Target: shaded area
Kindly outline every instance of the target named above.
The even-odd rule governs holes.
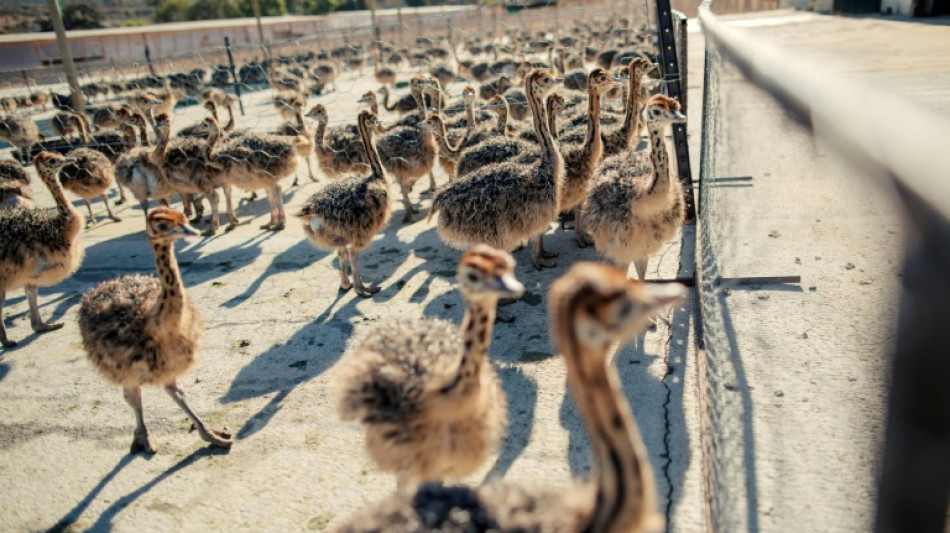
[[[499,455],[491,469],[486,475],[483,482],[504,477],[517,458],[522,454],[529,444],[533,427],[538,394],[538,386],[530,377],[526,375],[518,367],[507,367],[499,370],[499,374],[507,401],[508,418],[507,435]]]
[[[57,533],[67,531],[81,516],[89,506],[107,485],[127,466],[139,456],[128,454],[122,457],[122,459],[92,488],[88,494],[48,530],[51,533]]]
[[[132,492],[118,499],[102,512],[98,519],[88,530],[92,532],[105,531],[111,531],[113,526],[112,521],[124,509],[140,498],[162,482],[195,463],[202,458],[217,455],[226,455],[230,450],[211,447],[204,447],[193,452],[149,482]]]

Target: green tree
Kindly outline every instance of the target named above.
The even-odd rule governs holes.
[[[231,0],[199,0],[192,3],[188,8],[185,15],[187,20],[206,20],[217,19],[236,18],[241,16],[241,12],[236,4]]]
[[[187,20],[186,15],[190,5],[189,0],[161,0],[153,16],[154,21],[160,23],[175,22],[179,22]]]
[[[302,13],[309,15],[321,15],[333,12],[339,9],[339,4],[341,0],[301,0]]]
[[[104,16],[99,10],[92,6],[87,4],[73,4],[65,6],[62,13],[64,25],[67,30],[80,29],[92,29],[101,28]]]
[[[285,0],[260,0],[261,16],[281,16],[287,14],[287,8]],[[254,15],[251,0],[238,0],[238,7],[242,16],[247,17],[253,17]]]

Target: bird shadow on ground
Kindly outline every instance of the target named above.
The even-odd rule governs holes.
[[[355,306],[362,299],[349,292],[338,294],[334,302],[315,319],[300,329],[286,342],[276,344],[257,356],[237,373],[225,395],[221,399],[221,403],[232,403],[276,393],[266,405],[249,417],[245,423],[236,433],[236,438],[244,440],[264,428],[280,410],[282,402],[296,387],[317,377],[334,365],[342,354],[343,347],[332,341],[348,339],[354,330],[354,321],[366,320]],[[341,301],[343,306],[335,309]]]
[[[508,420],[507,435],[502,445],[500,453],[491,469],[484,478],[483,483],[496,479],[503,478],[513,464],[528,446],[533,428],[538,394],[537,384],[517,367],[504,367],[498,371],[507,400]]]
[[[636,397],[650,398],[664,395],[654,391],[657,386],[662,388],[663,384],[641,370],[646,360],[658,356],[647,354],[644,350],[645,334],[640,334],[636,340],[625,346],[619,347],[609,364],[614,364],[620,376],[624,394],[630,404],[636,406],[636,402],[631,400]],[[589,434],[573,398],[573,391],[567,388],[560,409],[559,417],[561,424],[568,432],[568,443],[567,460],[573,476],[586,477],[590,473],[592,454]],[[657,471],[659,465],[653,465]],[[635,369],[629,371],[627,367]]]
[[[0,361],[0,381],[2,381],[6,377],[8,373],[10,368],[9,366],[10,365],[5,362]]]
[[[57,533],[71,530],[71,526],[77,521],[89,506],[101,492],[123,469],[134,461],[139,456],[131,454],[126,454],[120,460],[99,482],[95,487],[54,525],[47,530],[50,533]]]
[[[113,527],[112,520],[124,509],[133,503],[156,486],[204,457],[229,454],[229,450],[207,446],[196,450],[160,474],[152,480],[133,491],[119,498],[101,513],[96,522],[85,531],[94,532],[104,532],[111,531]],[[57,532],[70,531],[70,526],[80,517],[82,513],[109,482],[126,466],[133,461],[136,455],[126,455],[93,489],[83,500],[49,530]]]
[[[316,249],[305,240],[302,240],[276,255],[266,269],[252,282],[246,288],[243,292],[222,303],[220,307],[231,308],[237,307],[253,296],[265,281],[272,276],[284,272],[304,269],[327,256],[328,252]]]

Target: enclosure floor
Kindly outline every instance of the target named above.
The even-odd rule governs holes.
[[[83,234],[87,252],[82,268],[63,284],[39,291],[43,318],[65,322],[62,331],[33,335],[23,294],[10,293],[3,316],[10,334],[21,346],[0,352],[0,473],[0,531],[43,530],[57,525],[77,530],[151,531],[220,529],[238,531],[325,530],[392,492],[395,479],[376,470],[364,452],[360,428],[339,421],[336,411],[337,363],[348,339],[396,316],[460,318],[463,310],[453,282],[459,253],[443,245],[425,216],[431,200],[418,194],[422,184],[410,197],[421,206],[423,220],[403,226],[399,203],[391,223],[362,256],[365,276],[383,289],[373,300],[339,293],[336,257],[313,249],[293,216],[285,232],[269,233],[256,229],[268,218],[263,199],[237,209],[242,225],[231,232],[178,245],[185,285],[207,323],[200,363],[183,381],[193,408],[215,426],[226,426],[238,437],[229,454],[207,450],[163,391],[144,392],[145,417],[160,453],[150,458],[127,456],[134,419],[119,390],[104,384],[84,358],[75,317],[80,296],[101,281],[129,272],[152,272],[154,265],[138,208],[119,206],[120,223],[102,222]],[[763,531],[855,531],[868,529],[883,408],[884,348],[893,339],[900,233],[900,216],[881,193],[851,182],[846,169],[806,158],[808,139],[800,136],[783,151],[760,145],[781,121],[775,108],[761,100],[747,118],[748,164],[736,171],[753,177],[762,204],[748,205],[738,193],[735,199],[757,222],[742,239],[764,262],[732,275],[803,275],[802,291],[735,290],[730,298],[753,405],[757,521]],[[545,245],[561,252],[557,268],[536,273],[526,250],[514,253],[528,294],[507,309],[518,317],[514,324],[497,326],[491,356],[499,366],[511,409],[509,436],[499,456],[466,483],[496,476],[534,486],[567,487],[572,473],[586,474],[590,460],[587,436],[565,389],[565,367],[550,344],[546,305],[548,285],[574,261],[598,259],[593,249],[578,250],[571,234],[551,226]],[[613,359],[647,444],[671,531],[701,531],[703,503],[691,307],[688,301]],[[831,64],[868,70],[898,45],[909,47],[919,26],[871,20],[802,16],[751,31],[800,47],[833,46],[824,31],[847,30],[863,62]],[[374,87],[368,75],[345,77],[339,91],[310,101],[326,103],[333,121],[354,120],[358,95]],[[685,229],[683,261],[678,240],[650,262],[650,278],[692,274],[692,228]],[[693,32],[690,47],[690,136],[693,151],[698,151],[702,76],[702,40]],[[237,126],[266,130],[279,123],[267,90],[249,94]],[[288,215],[322,184],[311,184],[301,164],[301,188],[284,187]],[[202,117],[195,106],[176,110],[175,130]],[[923,61],[899,76],[933,80]],[[808,196],[789,211],[789,194]],[[47,192],[37,190],[40,205],[53,205]],[[879,37],[882,25],[893,34],[889,40]],[[896,90],[921,86],[894,82]]]
[[[340,422],[337,412],[338,361],[349,338],[397,316],[439,317],[458,322],[464,310],[453,279],[461,253],[442,244],[433,224],[424,220],[432,201],[418,193],[428,184],[424,178],[410,197],[422,209],[421,220],[404,226],[402,205],[396,202],[392,222],[362,255],[363,275],[383,290],[371,300],[340,292],[336,256],[312,248],[293,212],[324,183],[311,184],[301,163],[299,189],[284,181],[288,228],[275,234],[257,229],[268,217],[264,198],[236,209],[242,224],[231,232],[181,243],[176,247],[186,288],[206,322],[200,362],[182,382],[192,407],[214,426],[227,426],[237,437],[229,454],[206,449],[185,417],[162,390],[144,389],[145,418],[159,453],[151,458],[127,455],[135,420],[121,393],[101,380],[86,360],[80,340],[76,316],[81,295],[100,282],[130,272],[154,272],[154,259],[143,234],[144,220],[138,207],[118,206],[121,223],[103,221],[82,234],[87,251],[80,271],[56,287],[39,290],[43,318],[66,323],[62,330],[38,336],[30,331],[26,300],[20,291],[8,295],[4,316],[10,335],[20,346],[0,352],[0,402],[5,407],[0,427],[0,468],[4,481],[0,494],[0,531],[44,530],[58,524],[75,530],[158,531],[180,530],[287,531],[329,529],[395,490],[395,478],[376,469],[364,451],[362,430],[355,424]],[[531,266],[528,248],[515,253],[518,277],[528,288],[523,299],[506,308],[518,321],[496,326],[491,353],[500,371],[510,407],[509,437],[498,456],[465,483],[498,477],[536,487],[568,487],[573,472],[585,476],[590,465],[588,437],[566,389],[564,364],[548,340],[547,289],[573,262],[599,260],[593,248],[578,249],[571,231],[559,231],[553,222],[544,245],[560,252],[557,268],[538,272]],[[683,532],[700,528],[697,447],[688,438],[696,418],[686,406],[696,395],[685,378],[690,316],[686,305],[668,313],[667,321],[618,353],[614,360],[649,449],[664,509],[682,510]],[[356,98],[374,87],[369,69],[363,77],[347,75],[337,91],[309,101],[327,104],[333,124],[356,119]],[[267,131],[280,122],[267,89],[245,96],[246,117],[239,117],[238,126]],[[650,263],[650,277],[675,277],[679,269],[679,239]],[[196,106],[177,109],[173,130],[202,118],[201,110]],[[48,193],[38,185],[38,204],[53,205]],[[449,89],[458,96],[461,83]],[[447,180],[437,169],[439,184]]]
[[[730,392],[750,406],[744,432],[731,437],[753,450],[738,467],[747,469],[751,511],[743,518],[753,531],[869,531],[872,527],[876,486],[883,435],[890,352],[895,341],[904,223],[891,191],[837,158],[830,149],[795,127],[773,101],[744,83],[722,83],[722,144],[717,177],[752,176],[751,187],[715,188],[716,212],[709,215],[720,232],[719,248],[724,277],[802,275],[802,285],[733,288],[724,299],[739,357],[740,380]],[[820,62],[829,70],[872,84],[944,113],[950,110],[950,19],[908,21],[882,17],[834,17],[787,11],[729,18],[749,33]],[[691,35],[691,121],[700,119],[702,38],[695,30]],[[691,138],[694,161],[698,161],[699,142]]]

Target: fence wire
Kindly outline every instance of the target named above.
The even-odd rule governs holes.
[[[948,397],[935,383],[948,378],[948,366],[936,352],[924,352],[925,339],[937,340],[939,327],[927,316],[945,316],[947,284],[933,273],[950,271],[946,256],[950,200],[939,142],[950,134],[946,118],[827,72],[756,35],[730,29],[709,3],[699,14],[706,35],[697,242],[698,281],[703,330],[702,383],[704,463],[709,531],[871,531],[876,525],[880,531],[938,531],[946,516],[948,461],[923,450],[946,449]],[[802,275],[801,287],[743,283],[749,277]],[[847,371],[828,367],[826,356],[850,362]],[[889,390],[891,358],[902,371]],[[929,470],[935,476],[923,484],[920,475]],[[886,444],[882,421],[889,410]],[[879,487],[881,463],[885,474]]]

